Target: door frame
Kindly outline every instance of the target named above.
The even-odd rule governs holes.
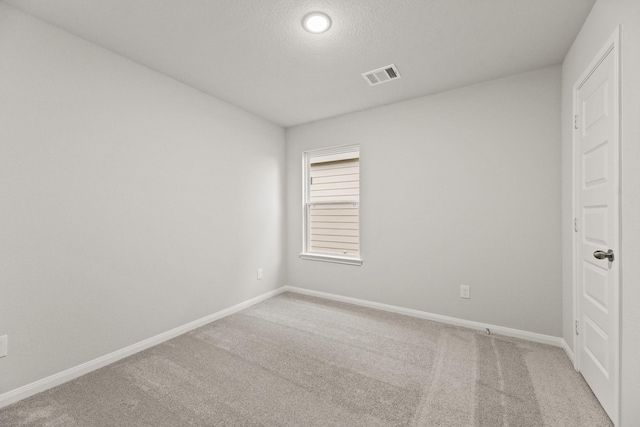
[[[621,340],[620,338],[621,326],[620,306],[623,255],[620,249],[622,245],[622,218],[621,214],[622,198],[622,176],[621,172],[622,162],[622,86],[621,63],[621,46],[622,26],[620,24],[589,63],[574,84],[572,89],[573,113],[571,118],[572,140],[572,220],[576,221],[579,217],[578,208],[578,187],[580,179],[577,175],[578,170],[577,165],[579,152],[577,145],[577,134],[574,120],[579,111],[577,92],[610,52],[614,55],[615,77],[617,81],[617,92],[615,96],[615,104],[618,116],[618,125],[616,129],[616,136],[618,143],[618,197],[617,201],[618,233],[618,249],[615,255],[618,263],[618,285],[614,292],[614,316],[617,320],[614,324],[613,343],[615,356],[613,361],[614,383],[614,399],[616,410],[612,421],[615,426],[619,425],[620,407]],[[574,369],[580,373],[580,350],[579,346],[580,338],[576,333],[576,323],[579,319],[580,307],[580,294],[582,287],[578,280],[579,256],[579,233],[575,230],[575,221],[572,225],[573,231],[572,245],[573,301],[572,319],[574,360]],[[578,223],[579,230],[584,224]]]

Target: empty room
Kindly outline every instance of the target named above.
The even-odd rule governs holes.
[[[0,0],[0,427],[37,426],[479,426],[640,427],[640,26],[640,0],[192,0]]]

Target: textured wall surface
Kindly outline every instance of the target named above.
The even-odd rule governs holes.
[[[9,356],[0,360],[0,394],[106,354],[271,290],[283,284],[284,210],[284,133],[283,129],[0,4],[0,335],[9,334]],[[264,267],[264,280],[256,281],[257,267]]]
[[[456,90],[287,129],[288,278],[290,285],[555,336],[561,336],[560,141],[560,67],[556,66]],[[361,146],[361,244],[364,263],[361,267],[348,266],[298,259],[301,248],[301,157],[305,150],[356,143]],[[471,285],[471,300],[459,299],[459,285]]]
[[[621,221],[621,260],[624,264],[621,270],[621,313],[622,317],[621,356],[621,427],[640,426],[640,407],[637,403],[640,392],[640,364],[637,359],[640,352],[640,263],[640,170],[640,73],[640,3],[636,0],[598,0],[595,5],[563,64],[562,129],[563,223],[563,269],[564,321],[563,336],[569,345],[573,347],[573,321],[572,220],[572,144],[573,86],[600,49],[618,26],[622,26],[621,58],[622,62],[622,110],[621,149],[622,154],[621,177],[622,192]]]

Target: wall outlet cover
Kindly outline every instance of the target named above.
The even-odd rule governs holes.
[[[467,285],[461,285],[460,288],[460,297],[466,299],[470,299],[470,287]]]

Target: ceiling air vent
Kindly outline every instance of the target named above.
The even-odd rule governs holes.
[[[395,65],[393,64],[371,71],[361,74],[365,79],[371,86],[387,82],[401,77]]]

